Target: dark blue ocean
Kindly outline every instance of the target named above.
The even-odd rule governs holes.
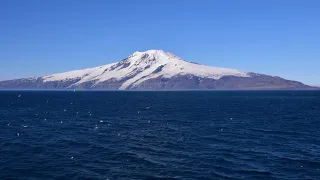
[[[203,92],[134,92],[34,91],[0,91],[0,180],[13,179],[90,179],[105,180],[128,179],[277,179],[281,180],[320,179],[320,91],[225,91]]]

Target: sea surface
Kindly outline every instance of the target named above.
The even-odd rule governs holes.
[[[0,180],[19,179],[23,180],[44,179],[91,179],[104,180],[127,179],[252,179],[277,179],[281,180],[320,179],[320,91],[228,91],[198,92],[194,91],[176,92],[149,92],[57,91],[0,91]]]

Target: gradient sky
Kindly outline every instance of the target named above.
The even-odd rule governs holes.
[[[103,0],[0,0],[0,80],[7,79],[38,76],[78,69],[93,67],[118,61],[137,51],[144,51],[150,49],[160,49],[171,52],[187,60],[213,66],[234,68],[244,71],[264,73],[300,81],[313,85],[320,85],[320,0],[227,0]]]

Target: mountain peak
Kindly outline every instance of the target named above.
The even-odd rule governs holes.
[[[162,50],[157,50],[151,49],[153,50],[149,50],[142,52],[137,51],[128,57],[129,61],[136,61],[140,62],[142,61],[148,64],[152,63],[156,63],[165,64],[169,62],[178,61],[184,61],[183,59],[169,52],[166,52]]]
[[[162,50],[158,50],[152,49],[153,50],[148,50],[143,52],[137,51],[128,57],[142,56],[146,56],[145,55],[156,57],[157,56],[172,56],[172,54],[168,52],[166,52]]]
[[[133,54],[153,54],[166,53],[165,51],[161,50],[153,49],[149,49],[151,50],[147,50],[143,52],[137,51]]]

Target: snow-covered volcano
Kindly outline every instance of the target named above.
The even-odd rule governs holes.
[[[160,77],[169,78],[176,76],[187,75],[187,74],[205,78],[219,79],[224,76],[228,76],[249,77],[249,74],[232,69],[212,67],[197,64],[185,61],[179,57],[171,53],[165,52],[161,50],[150,50],[143,52],[136,52],[125,59],[117,63],[108,64],[103,66],[87,69],[51,75],[43,77],[44,82],[53,81],[66,81],[80,78],[80,80],[75,83],[70,85],[70,87],[76,87],[84,83],[94,81],[92,87],[112,79],[112,80],[123,81],[123,82],[119,89],[126,89],[130,86],[132,88],[137,86],[141,83],[148,80]]]
[[[117,89],[123,90],[136,89],[147,89],[151,90],[164,89],[304,89],[310,87],[298,82],[285,80],[281,78],[254,73],[242,72],[238,70],[232,69],[206,66],[186,61],[171,53],[160,50],[150,50],[143,52],[136,52],[118,63],[107,64],[99,67],[73,71],[45,76],[37,78],[31,78],[6,81],[0,82],[0,88],[15,89],[15,88],[36,89],[106,89],[114,90]]]

